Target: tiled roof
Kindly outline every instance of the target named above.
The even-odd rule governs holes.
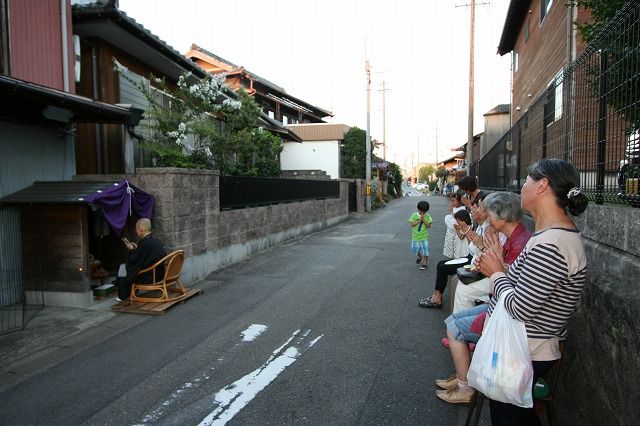
[[[115,123],[120,124],[137,125],[142,115],[142,110],[136,108],[110,104],[93,100],[82,96],[6,76],[0,76],[0,115],[7,117],[17,116],[31,120],[41,120],[45,118],[53,121],[72,122]]]
[[[4,197],[0,199],[0,205],[48,204],[87,204],[84,197],[111,186],[116,182],[75,181],[36,181],[33,185]]]
[[[329,111],[323,109],[308,103],[287,93],[284,88],[252,72],[241,66],[239,66],[193,43],[191,48],[226,64],[235,69],[235,71],[240,71],[246,74],[252,78],[257,82],[281,94],[286,95],[286,98],[290,98],[289,102],[304,109],[308,109],[325,115],[322,116],[332,116],[333,114]]]
[[[114,0],[99,0],[91,2],[85,2],[76,0],[72,2],[72,9],[74,24],[97,19],[104,20],[111,20],[116,24],[122,28],[164,54],[170,59],[190,71],[196,76],[201,78],[207,75],[206,71],[201,68],[147,29],[141,24],[121,10],[115,7]]]

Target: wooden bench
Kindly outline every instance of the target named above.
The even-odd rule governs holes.
[[[180,280],[180,275],[185,259],[185,254],[184,250],[177,250],[164,257],[151,266],[140,271],[138,275],[149,272],[152,274],[152,283],[133,283],[129,300],[132,302],[141,302],[154,303],[176,301],[181,300],[187,297],[188,291],[183,285]],[[165,264],[165,272],[163,277],[158,276],[157,268]]]

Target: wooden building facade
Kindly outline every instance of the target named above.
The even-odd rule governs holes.
[[[272,118],[285,125],[289,125],[313,123],[325,123],[324,118],[332,115],[332,113],[293,96],[287,93],[285,89],[249,71],[242,66],[237,65],[193,43],[191,49],[184,55],[209,73],[214,74],[225,74],[226,82],[235,90],[242,88],[249,94],[253,96],[258,104],[262,107],[264,112]]]

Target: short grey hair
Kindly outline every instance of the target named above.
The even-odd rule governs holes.
[[[489,214],[490,213],[496,217],[507,222],[516,222],[522,219],[523,214],[521,206],[521,196],[512,192],[495,192],[486,196],[482,203]]]
[[[146,232],[151,232],[151,221],[147,218],[140,218],[136,223],[137,226],[141,229]]]

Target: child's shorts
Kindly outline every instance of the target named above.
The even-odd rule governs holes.
[[[424,256],[429,256],[429,244],[428,240],[420,241],[413,241],[412,239],[412,243],[411,245],[414,256],[420,253]]]

